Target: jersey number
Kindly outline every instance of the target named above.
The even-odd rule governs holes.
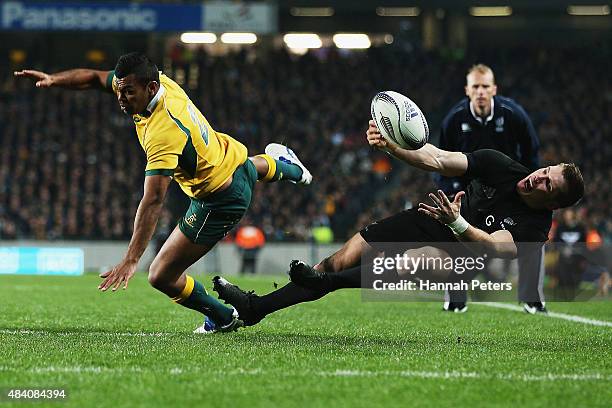
[[[188,112],[190,117],[192,121],[199,129],[201,135],[204,141],[206,146],[208,146],[209,139],[208,136],[208,130],[206,125],[202,119],[198,116],[196,111],[193,105],[190,102],[187,107]]]

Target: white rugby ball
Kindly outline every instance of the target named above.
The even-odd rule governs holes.
[[[377,94],[373,99],[371,103],[371,114],[381,134],[385,139],[394,143],[405,149],[412,150],[416,150],[422,147],[428,142],[429,134],[429,130],[426,119],[418,106],[411,100],[405,96],[397,92],[391,91],[384,91]]]

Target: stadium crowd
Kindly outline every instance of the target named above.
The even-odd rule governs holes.
[[[366,52],[345,53],[323,48],[300,57],[278,50],[242,52],[216,58],[200,50],[195,52],[176,46],[159,66],[182,85],[216,130],[230,134],[245,144],[251,155],[261,153],[270,141],[285,143],[298,152],[315,177],[313,184],[305,188],[281,183],[259,186],[248,218],[263,229],[268,241],[309,241],[313,226],[330,226],[337,240],[342,240],[372,220],[414,205],[435,187],[430,175],[410,168],[367,146],[364,134],[367,125],[370,99],[377,91],[392,89],[410,96],[426,112],[434,140],[443,114],[462,97],[465,71],[474,62],[483,62],[492,66],[498,78],[499,92],[516,99],[529,112],[541,139],[541,164],[572,160],[582,167],[587,190],[578,210],[579,220],[606,242],[612,241],[611,197],[612,161],[612,94],[610,49],[602,48],[483,50],[458,58],[446,54],[395,48],[373,48]],[[47,66],[37,61],[26,61],[20,66],[0,67],[0,239],[128,239],[132,231],[134,215],[143,191],[144,155],[138,143],[130,118],[121,113],[113,96],[98,92],[67,92],[60,90],[36,90],[30,82],[13,80],[12,71],[26,66],[54,72],[64,67]],[[169,229],[183,212],[187,202],[173,190],[162,223]],[[112,69],[112,60],[104,67]]]

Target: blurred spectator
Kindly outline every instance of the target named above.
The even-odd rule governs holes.
[[[315,218],[313,221],[312,230],[311,228],[312,239],[315,244],[328,244],[333,242],[334,238],[334,234],[331,228],[329,223],[329,219],[327,215],[323,214]]]
[[[587,259],[585,255],[586,229],[582,221],[574,208],[567,208],[562,211],[562,217],[556,229],[556,233],[553,241],[556,243],[556,248],[559,252],[559,259],[556,276],[557,280],[557,298],[565,300],[574,300],[580,283],[587,266]]]
[[[578,213],[575,209],[570,207],[562,210],[561,214],[562,216],[560,221],[556,229],[556,234],[554,240],[556,242],[561,242],[570,246],[576,243],[582,242],[582,243],[586,242],[587,234],[584,223],[580,219]]]
[[[262,230],[253,225],[249,225],[247,220],[247,223],[239,227],[236,233],[235,242],[241,253],[242,257],[241,273],[244,274],[248,273],[255,274],[258,254],[265,244],[265,236]]]

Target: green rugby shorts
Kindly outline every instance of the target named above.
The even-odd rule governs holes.
[[[239,166],[233,174],[233,179],[231,185],[223,191],[213,193],[201,199],[191,198],[190,205],[185,214],[178,222],[179,229],[191,242],[212,247],[237,225],[249,207],[252,199],[253,190],[257,180],[257,171],[251,160],[247,159],[245,163]]]

